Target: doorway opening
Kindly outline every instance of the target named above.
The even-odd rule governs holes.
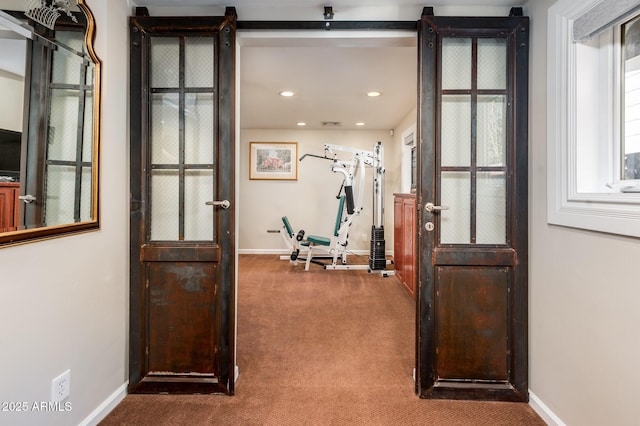
[[[332,235],[338,203],[336,196],[344,179],[330,171],[329,162],[311,158],[298,163],[297,178],[288,181],[250,179],[250,143],[296,143],[298,159],[306,154],[324,155],[323,144],[331,144],[371,151],[376,143],[382,142],[384,149],[385,187],[383,200],[386,255],[392,255],[394,246],[394,193],[410,192],[411,158],[407,156],[406,134],[415,130],[417,115],[417,31],[413,30],[324,31],[292,30],[238,31],[236,85],[237,101],[236,118],[236,158],[237,206],[238,287],[253,284],[255,275],[248,277],[241,268],[248,265],[242,257],[258,254],[285,265],[288,273],[282,278],[298,280],[301,294],[307,292],[311,275],[320,274],[342,286],[362,279],[361,271],[330,271],[318,266],[305,275],[303,264],[292,265],[286,260],[278,260],[278,256],[288,254],[281,237],[273,232],[281,227],[281,216],[287,216],[298,228],[317,235]],[[368,256],[373,210],[372,180],[370,172],[364,186],[364,210],[350,229],[349,250],[353,255],[349,261],[361,263]],[[396,286],[399,292],[406,292],[396,277],[383,278],[372,274],[368,286],[380,285],[375,280],[384,280],[384,286]],[[415,302],[408,302],[411,342],[415,341]],[[242,321],[237,321],[236,336],[240,358],[244,347]],[[411,358],[412,365],[403,367],[408,378],[407,387],[411,387],[414,349],[412,345],[406,356]],[[350,298],[363,297],[356,284]],[[278,94],[283,91],[293,91],[295,96],[284,98]],[[382,96],[367,97],[368,91],[380,91]],[[242,306],[236,306],[236,314],[244,315]],[[237,305],[243,290],[236,288]],[[335,344],[328,336],[325,347]],[[418,138],[409,141],[415,148]],[[252,258],[248,270],[256,265]],[[274,309],[287,310],[286,305]],[[280,341],[266,344],[287,344]],[[240,364],[240,377],[244,367]]]

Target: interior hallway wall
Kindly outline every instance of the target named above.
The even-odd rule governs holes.
[[[267,230],[279,230],[282,226],[281,216],[287,216],[296,231],[304,229],[307,234],[332,237],[338,209],[337,195],[343,181],[343,175],[330,171],[332,161],[310,157],[298,162],[298,180],[249,180],[249,160],[250,142],[298,142],[298,159],[305,154],[324,155],[323,144],[333,144],[371,151],[379,140],[383,144],[387,174],[386,179],[396,180],[398,164],[386,161],[395,158],[393,140],[388,131],[344,130],[242,130],[240,135],[239,218],[239,252],[286,252],[287,247],[279,234],[267,233]],[[372,220],[372,175],[372,169],[367,167],[365,184],[363,190],[363,212],[355,218],[350,229],[349,249],[356,251],[365,250],[368,254]],[[389,184],[385,190],[385,213],[385,239],[392,242],[393,226],[393,207],[390,191],[395,187]],[[351,153],[339,153],[339,159],[351,160]],[[393,246],[386,242],[386,250],[392,250]]]
[[[0,401],[28,402],[30,412],[0,412],[0,424],[16,426],[21,425],[79,425],[112,397],[122,391],[127,378],[128,302],[128,181],[127,114],[128,36],[127,17],[130,11],[126,0],[94,1],[87,1],[95,16],[97,32],[96,53],[103,60],[101,215],[101,231],[0,249],[0,381]],[[33,411],[31,404],[50,401],[51,381],[67,369],[71,369],[70,411]]]
[[[546,131],[546,81],[547,11],[554,0],[536,0],[527,2],[527,12],[531,19],[530,92],[530,351],[530,388],[566,425],[637,425],[640,418],[640,407],[637,403],[636,391],[640,376],[637,359],[640,352],[640,341],[638,337],[640,288],[638,261],[640,257],[640,241],[636,239],[549,225],[546,220],[547,198]]]

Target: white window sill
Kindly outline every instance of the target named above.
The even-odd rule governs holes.
[[[550,224],[616,234],[636,237],[640,237],[640,193],[617,193],[576,193],[565,197],[559,196],[549,200],[548,211],[548,223]]]

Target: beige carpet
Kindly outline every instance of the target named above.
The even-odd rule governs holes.
[[[130,395],[100,424],[107,425],[492,425],[545,425],[528,404],[485,402],[421,400],[414,393],[413,372],[415,353],[415,304],[394,276],[386,278],[363,271],[326,271],[315,265],[306,273],[302,264],[295,266],[272,255],[240,255],[239,266],[237,363],[240,370],[235,396],[203,395],[182,396],[160,395]],[[366,258],[355,260],[351,262],[366,263]]]

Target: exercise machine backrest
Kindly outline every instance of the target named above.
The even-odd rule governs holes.
[[[345,200],[345,196],[343,195],[339,197],[339,205],[334,230],[334,236],[339,236],[339,231],[341,226],[343,213],[344,209]]]

